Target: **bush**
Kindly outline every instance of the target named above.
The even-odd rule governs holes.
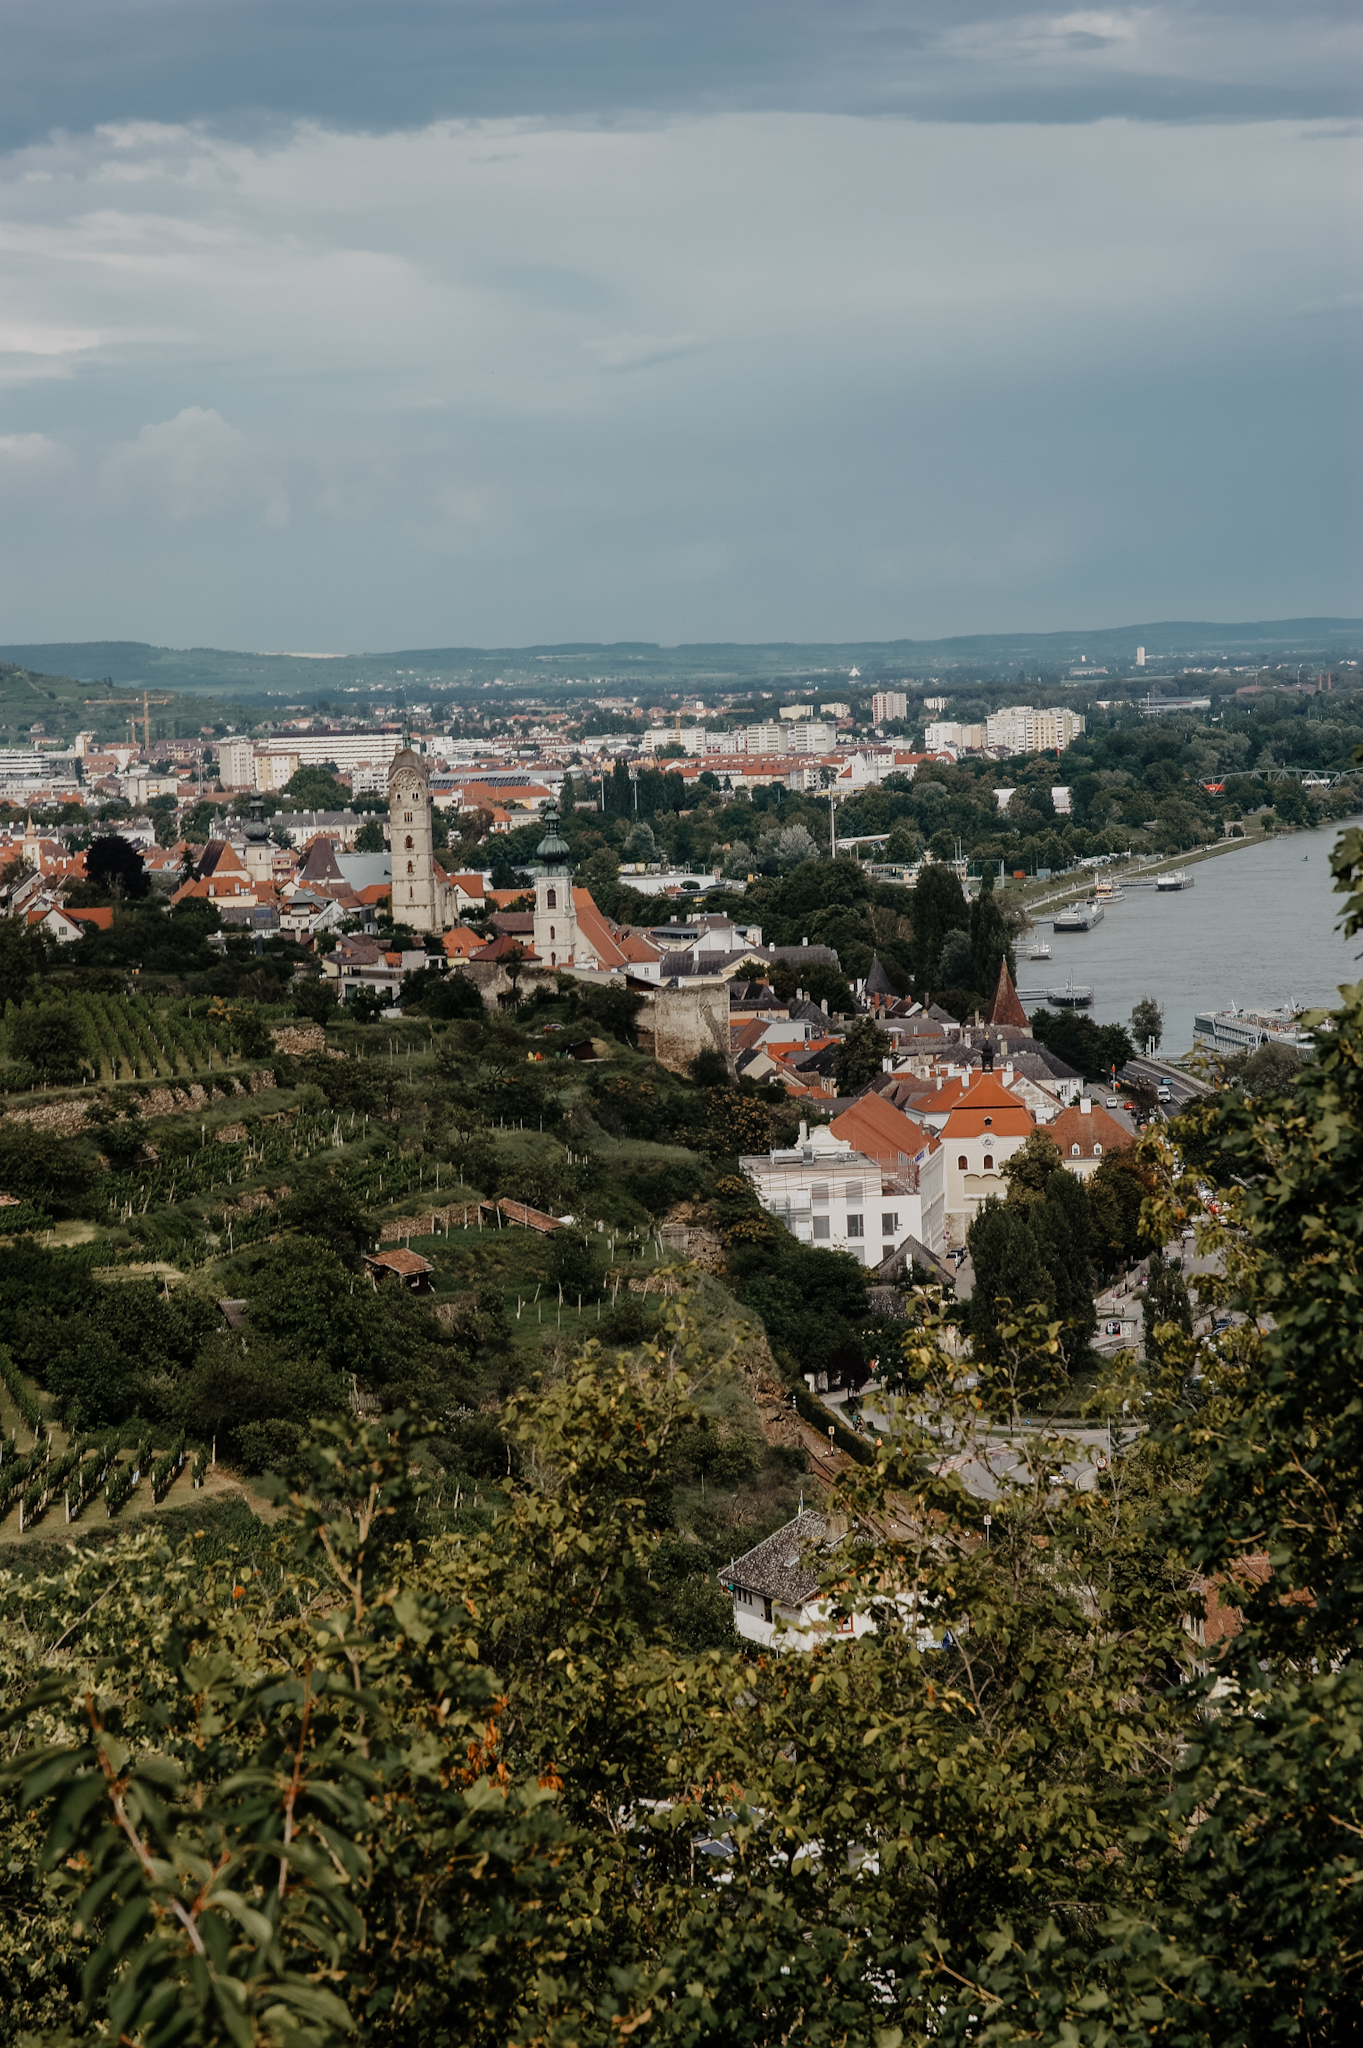
[[[253,1475],[267,1471],[284,1472],[296,1458],[304,1434],[297,1425],[282,1419],[268,1419],[244,1424],[235,1433],[236,1461],[244,1472]]]
[[[324,1025],[334,1019],[337,1006],[336,986],[329,981],[314,979],[296,983],[291,991],[294,1014]]]
[[[657,1317],[651,1314],[642,1297],[626,1289],[619,1297],[614,1306],[604,1313],[599,1328],[600,1339],[609,1345],[634,1346],[642,1343],[651,1332]]]

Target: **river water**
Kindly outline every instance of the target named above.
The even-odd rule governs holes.
[[[1032,992],[1062,986],[1071,972],[1077,985],[1091,985],[1095,998],[1087,1014],[1099,1023],[1128,1023],[1132,1006],[1142,995],[1153,994],[1166,1010],[1162,1053],[1168,1057],[1191,1049],[1194,1013],[1205,1007],[1275,1007],[1288,999],[1309,1007],[1335,1005],[1337,985],[1363,979],[1363,940],[1345,941],[1337,927],[1344,899],[1333,892],[1328,858],[1341,824],[1288,834],[1190,865],[1193,888],[1161,895],[1152,887],[1127,888],[1122,902],[1107,908],[1103,922],[1088,933],[1052,933],[1044,911],[1035,934],[1051,944],[1050,963],[1026,961],[1027,938],[1018,945],[1018,985],[1028,1011],[1046,1000]]]

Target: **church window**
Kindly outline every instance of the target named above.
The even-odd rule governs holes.
[[[413,823],[413,814],[410,812],[404,812],[404,823],[409,824]]]
[[[405,839],[405,846],[407,850],[413,850],[414,842],[412,835],[408,834]]]
[[[410,859],[407,863],[407,872],[409,876],[414,874],[414,863]]]
[[[983,1165],[985,1170],[992,1170],[994,1166],[994,1160],[993,1156],[989,1154],[984,1154]]]
[[[958,1158],[958,1170],[968,1170],[968,1159],[966,1155],[960,1155]]]
[[[557,901],[556,890],[551,887],[546,892],[546,907],[549,909],[557,909]]]

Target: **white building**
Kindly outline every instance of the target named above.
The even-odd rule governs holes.
[[[877,725],[888,722],[905,720],[908,716],[908,698],[906,693],[901,691],[874,692],[872,699],[872,722]]]
[[[740,1168],[753,1184],[763,1208],[801,1241],[823,1249],[849,1251],[864,1265],[878,1265],[909,1236],[921,1238],[925,1227],[935,1237],[941,1234],[934,1215],[924,1218],[924,1195],[932,1209],[942,1196],[926,1174],[921,1188],[916,1174],[901,1176],[884,1172],[878,1161],[834,1136],[828,1126],[816,1126],[811,1133],[802,1122],[798,1147],[740,1158]]]
[[[1085,729],[1085,718],[1064,708],[1039,709],[1020,705],[1004,707],[987,719],[985,744],[1013,753],[1025,753],[1066,749]]]
[[[646,730],[643,736],[643,749],[646,754],[652,755],[664,748],[675,744],[681,746],[686,754],[691,755],[706,751],[707,733],[703,727],[653,727]]]
[[[218,746],[219,779],[223,789],[252,789],[256,788],[255,747],[251,739],[234,737],[222,740]]]
[[[986,744],[986,727],[981,724],[963,724],[951,721],[938,720],[927,723],[925,730],[925,748],[930,751],[948,748],[956,752],[981,750]]]
[[[830,1570],[855,1566],[856,1530],[842,1517],[803,1510],[781,1529],[722,1569],[718,1576],[732,1596],[735,1627],[742,1637],[770,1649],[806,1652],[876,1632],[877,1624],[872,1614],[858,1610],[838,1619],[820,1581]],[[949,1635],[945,1624],[931,1615],[931,1604],[909,1591],[891,1596],[905,1630],[914,1629],[920,1651],[942,1648]]]
[[[820,703],[819,709],[820,715],[825,718],[841,719],[851,716],[851,710],[849,705],[843,702]]]
[[[402,736],[392,732],[354,733],[293,734],[266,738],[255,743],[256,752],[293,754],[303,766],[320,766],[333,762],[337,769],[349,771],[358,767],[390,764],[403,746]]]

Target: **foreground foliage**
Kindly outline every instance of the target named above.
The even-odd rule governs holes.
[[[276,1544],[249,1562],[126,1536],[24,1592],[2,1652],[9,1723],[0,1968],[5,2034],[44,2042],[223,2043],[852,2043],[1319,2044],[1343,2038],[1360,1994],[1360,1674],[1363,1327],[1358,1311],[1363,1125],[1363,989],[1349,992],[1314,1066],[1286,1100],[1217,1094],[1147,1153],[1155,1241],[1193,1221],[1226,1270],[1209,1288],[1232,1319],[1213,1339],[1162,1321],[1148,1377],[1120,1364],[1147,1425],[1091,1484],[1074,1484],[1074,1451],[1034,1430],[1002,1471],[1023,1398],[1063,1364],[1064,1322],[1033,1306],[996,1319],[968,1392],[927,1308],[905,1341],[900,1428],[843,1491],[850,1532],[821,1558],[835,1622],[869,1610],[880,1629],[808,1654],[685,1650],[663,1589],[669,1491],[680,1445],[702,1425],[716,1368],[685,1295],[674,1298],[655,1342],[625,1356],[588,1345],[558,1378],[511,1403],[504,1424],[517,1469],[500,1506],[430,1537],[420,1514],[422,1430],[408,1421],[318,1426],[286,1488]],[[1205,1608],[1242,1610],[1242,1632],[1204,1647],[1184,1624]],[[960,1469],[984,1458],[999,1470],[989,1524]]]

